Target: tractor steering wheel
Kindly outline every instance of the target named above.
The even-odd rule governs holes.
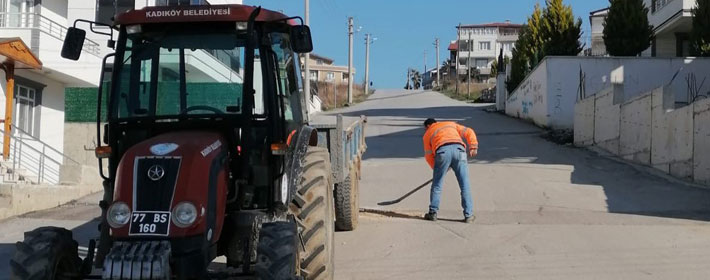
[[[205,111],[209,111],[214,113],[217,114],[224,114],[224,112],[216,108],[209,106],[202,105],[198,105],[196,106],[191,106],[186,108],[179,113],[182,114],[187,114],[188,112],[201,110]]]

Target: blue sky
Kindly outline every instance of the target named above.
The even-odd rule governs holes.
[[[434,37],[441,38],[441,62],[448,57],[448,43],[456,38],[456,26],[459,22],[466,24],[501,22],[508,19],[515,23],[522,23],[531,13],[535,4],[539,2],[544,5],[543,0],[395,0],[358,0],[354,1],[332,0],[310,0],[311,17],[310,21],[314,42],[314,52],[334,59],[338,65],[347,65],[347,16],[354,17],[356,27],[361,26],[361,31],[355,34],[354,45],[354,61],[356,69],[356,82],[361,82],[364,78],[365,51],[364,38],[365,33],[370,33],[379,39],[371,46],[370,76],[376,88],[401,88],[405,84],[407,67],[412,67],[422,70],[424,66],[424,51],[427,51],[427,68],[433,67],[436,57],[434,43]],[[244,4],[257,5],[273,10],[282,11],[288,15],[304,16],[304,0],[244,0]],[[588,20],[589,12],[608,6],[608,0],[565,0],[565,4],[572,5],[574,14],[583,20],[583,37],[588,36],[590,28]]]

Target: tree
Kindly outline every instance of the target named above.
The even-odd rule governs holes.
[[[498,75],[498,61],[496,60],[491,66],[491,72],[490,76],[495,77]],[[510,62],[510,57],[508,56],[504,56],[503,63],[503,65],[508,65]]]
[[[604,24],[603,36],[607,51],[611,56],[636,56],[650,47],[653,36],[653,27],[649,24],[648,15],[649,10],[642,0],[610,0],[610,5],[609,12]]]
[[[528,37],[527,46],[525,46],[526,57],[527,56],[529,60],[529,67],[534,68],[545,55],[543,51],[543,45],[545,41],[543,30],[543,26],[542,11],[538,2],[537,4],[536,2],[533,13],[527,20],[528,32]]]
[[[693,17],[691,35],[690,33],[692,50],[699,56],[710,56],[710,0],[697,0],[697,7],[693,8],[692,13]]]
[[[513,92],[528,74],[529,70],[529,59],[527,55],[530,39],[530,33],[529,28],[526,24],[521,30],[518,39],[515,44],[512,54],[510,76],[506,82],[506,87],[509,92]]]
[[[581,32],[581,26],[582,22],[580,17],[575,21],[571,6],[567,6],[563,4],[562,0],[546,0],[547,6],[543,12],[542,23],[542,34],[544,39],[543,48],[544,55],[577,55],[582,51],[583,47],[580,42]]]

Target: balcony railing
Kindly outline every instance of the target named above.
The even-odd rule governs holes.
[[[68,28],[61,24],[39,14],[33,13],[14,13],[0,12],[0,28],[29,29],[36,29],[44,33],[61,41],[63,41],[67,32]],[[100,45],[92,40],[86,39],[85,41],[83,50],[95,56],[99,57],[101,53]]]

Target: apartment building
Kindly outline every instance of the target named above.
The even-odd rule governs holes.
[[[341,84],[348,82],[348,66],[343,66],[335,65],[333,59],[313,53],[310,53],[310,79],[313,81]],[[353,67],[353,76],[355,75],[355,71]],[[301,58],[302,64],[303,62],[303,58]]]
[[[590,17],[589,17],[591,28],[591,47],[589,53],[586,55],[597,56],[603,56],[607,54],[606,47],[603,36],[604,27],[604,23],[608,15],[609,8],[602,9],[590,12]]]
[[[696,0],[644,0],[644,2],[649,9],[649,22],[653,27],[655,39],[653,40],[651,48],[644,53],[645,56],[662,57],[683,57],[690,56],[690,50],[689,33],[692,27],[692,9],[697,4]]]
[[[132,9],[139,9],[147,6],[164,5],[241,4],[242,0],[0,0],[0,42],[10,42],[15,46],[26,46],[28,52],[41,63],[41,67],[16,67],[14,74],[14,94],[12,150],[11,158],[3,163],[9,165],[13,164],[27,170],[36,181],[46,183],[59,183],[60,166],[74,159],[65,155],[65,141],[71,141],[75,139],[65,139],[65,97],[68,89],[81,88],[93,88],[98,87],[101,63],[104,56],[114,50],[107,47],[108,36],[98,35],[88,31],[83,51],[78,62],[61,58],[60,53],[63,41],[68,28],[73,25],[76,19],[84,19],[107,23],[111,23],[113,15]],[[195,69],[205,72],[209,78],[218,79],[231,71],[217,68],[221,59],[216,55],[205,53],[199,54],[204,65],[193,65]],[[3,77],[0,81],[0,102],[5,103],[7,81]],[[5,119],[5,106],[0,106],[0,116]],[[88,23],[78,26],[88,30]],[[0,54],[0,62],[3,62],[3,54]],[[24,147],[19,153],[15,151]],[[26,162],[30,158],[34,162]],[[75,106],[71,103],[66,106]]]
[[[502,23],[495,23],[464,25],[457,27],[458,34],[458,43],[450,45],[449,50],[455,52],[457,65],[460,75],[465,75],[469,65],[471,69],[476,69],[479,78],[482,80],[489,79],[491,72],[491,67],[498,57],[502,49],[504,56],[512,57],[512,51],[523,25],[513,23],[507,21]]]

